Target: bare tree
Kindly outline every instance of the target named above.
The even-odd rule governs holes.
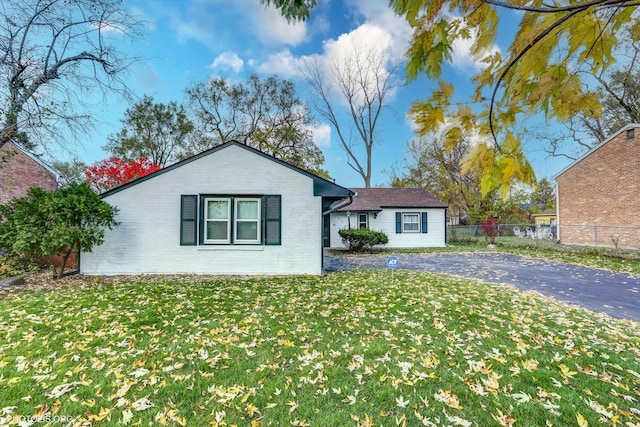
[[[316,59],[305,63],[304,74],[314,93],[313,105],[318,114],[329,122],[333,127],[341,144],[347,155],[347,164],[361,176],[367,189],[371,186],[373,148],[378,141],[379,125],[380,116],[387,107],[386,100],[400,84],[397,73],[401,62],[393,60],[391,55],[377,46],[354,45],[342,58],[335,59],[327,66]]]
[[[65,130],[75,132],[86,130],[92,121],[90,115],[86,113],[87,101],[96,88],[103,94],[114,91],[127,93],[127,87],[123,79],[124,72],[135,59],[126,56],[113,46],[124,37],[138,37],[141,22],[122,10],[120,0],[14,0],[0,2],[0,147],[9,141],[18,141],[29,147],[35,147],[48,139],[59,137]]]

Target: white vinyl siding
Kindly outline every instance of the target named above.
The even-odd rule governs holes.
[[[374,215],[368,215],[369,229],[384,231],[390,240],[383,248],[408,248],[431,247],[446,247],[445,238],[446,233],[445,218],[446,208],[435,208],[413,209],[405,211],[399,211],[395,208],[386,208]],[[330,239],[331,247],[340,248],[344,247],[338,233],[339,229],[348,228],[348,220],[345,212],[331,213],[330,227],[331,232]],[[420,218],[420,232],[402,232],[402,213],[417,213]],[[401,232],[396,232],[396,213],[399,217],[398,224]],[[425,227],[422,220],[425,215],[428,222]]]

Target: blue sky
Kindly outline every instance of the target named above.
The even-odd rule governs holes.
[[[243,82],[251,72],[266,77],[274,75],[297,82],[299,94],[305,99],[309,92],[301,77],[300,63],[306,58],[315,57],[322,60],[339,54],[356,42],[370,43],[374,46],[386,46],[391,55],[401,57],[411,36],[411,28],[389,9],[387,0],[339,0],[320,1],[321,5],[314,9],[310,20],[303,23],[288,23],[274,8],[267,8],[257,0],[128,0],[124,5],[146,21],[146,35],[134,44],[122,45],[123,49],[144,58],[143,62],[134,65],[128,78],[129,86],[137,96],[151,95],[156,102],[184,101],[184,89],[199,81],[205,81],[213,76],[225,78],[233,82]],[[412,101],[426,98],[433,83],[424,76],[409,85],[402,86],[388,98],[390,109],[386,111],[381,124],[380,143],[374,149],[372,185],[386,185],[389,180],[388,172],[392,167],[401,168],[404,163],[406,143],[415,136],[407,113]],[[101,124],[85,143],[76,149],[79,160],[89,164],[107,158],[108,154],[99,148],[106,144],[108,135],[115,134],[121,127],[120,121],[128,104],[123,100],[112,97],[98,107],[96,113],[101,119]],[[362,178],[346,164],[346,155],[327,123],[320,123],[314,131],[315,141],[325,154],[325,167],[338,184],[349,187],[363,186]],[[480,63],[468,54],[469,43],[454,46],[454,63],[445,68],[444,76],[456,89],[456,100],[466,100],[471,89],[470,80]],[[539,178],[550,178],[568,164],[567,160],[549,159],[530,140],[525,146]],[[501,21],[508,24],[517,22],[517,16],[506,10]],[[503,44],[494,47],[505,52],[509,41],[507,36]]]

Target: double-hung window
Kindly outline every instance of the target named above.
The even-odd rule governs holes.
[[[396,234],[405,233],[421,233],[426,234],[428,231],[428,212],[396,212]]]
[[[205,215],[204,220],[205,224],[204,231],[204,243],[215,244],[227,244],[231,242],[231,200],[228,198],[205,198],[204,202],[205,206]]]
[[[227,244],[231,243],[238,244],[257,244],[261,243],[260,222],[260,214],[261,210],[259,198],[210,197],[206,197],[204,201],[204,223],[205,221],[203,244]]]
[[[260,199],[252,199],[236,198],[235,201],[234,229],[235,241],[236,244],[260,244]]]
[[[420,217],[418,213],[402,213],[402,229],[403,233],[418,232],[420,231]]]
[[[203,195],[182,195],[181,200],[181,217],[180,240],[181,245],[277,245],[281,245],[281,197],[277,195],[251,196]]]

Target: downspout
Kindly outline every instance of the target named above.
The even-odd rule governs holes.
[[[448,207],[446,207],[445,210],[444,220],[445,238],[445,247],[447,246],[448,240],[448,229],[447,231],[448,222],[447,217],[448,219]]]
[[[348,200],[324,212],[322,212],[321,231],[321,235],[324,235],[324,217],[332,213],[349,205],[353,202],[353,193],[349,195]],[[321,267],[322,275],[326,275],[326,272],[324,268],[324,241],[322,238],[321,245]]]
[[[321,214],[324,216],[330,214],[351,204],[353,201],[353,195],[350,195],[349,198],[348,202],[344,202],[344,203],[337,206],[326,211]]]

